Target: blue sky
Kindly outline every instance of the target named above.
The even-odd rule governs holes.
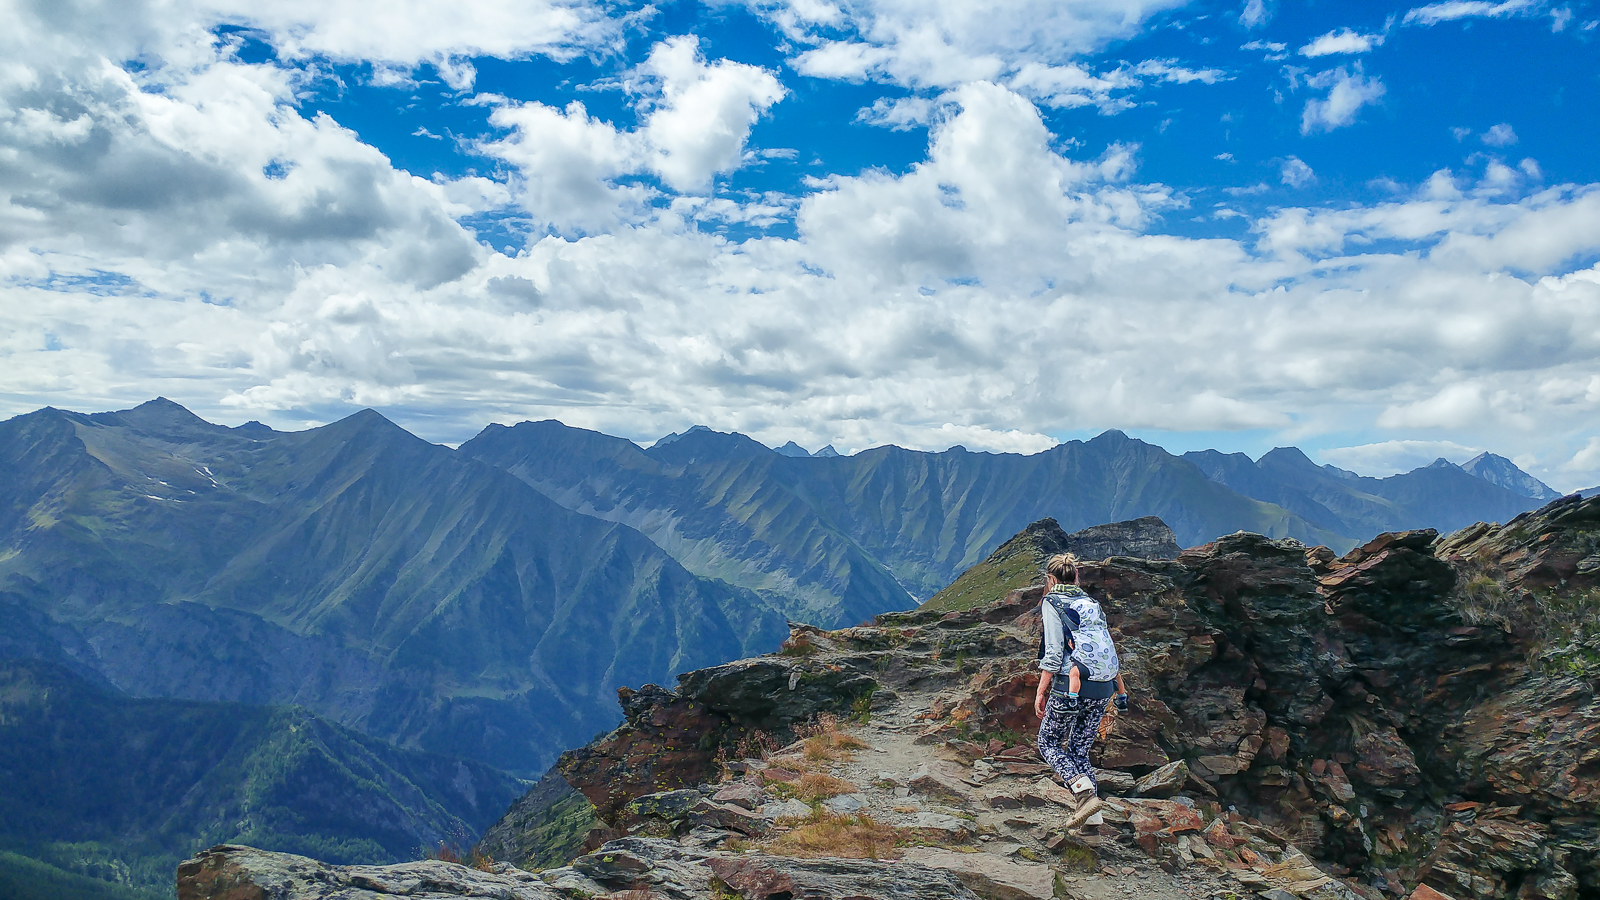
[[[1375,475],[1490,448],[1565,489],[1600,482],[1600,116],[1600,4],[1589,2],[1292,3],[1095,0],[977,4],[927,0],[622,3],[410,0],[382,18],[350,0],[128,2],[0,3],[0,42],[13,68],[0,75],[0,356],[8,415],[41,406],[106,409],[165,394],[216,420],[303,427],[371,405],[430,439],[458,443],[488,422],[550,417],[643,440],[699,422],[780,443],[859,449],[881,443],[1028,452],[1116,427],[1179,451],[1301,445],[1319,459]]]

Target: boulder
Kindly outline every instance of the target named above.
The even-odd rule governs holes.
[[[970,789],[953,768],[935,761],[919,767],[908,782],[908,787],[913,791],[938,799],[960,804],[968,804],[971,798]]]
[[[718,803],[730,804],[753,810],[760,806],[764,799],[762,791],[755,786],[747,783],[739,782],[721,787],[710,799]]]
[[[1178,760],[1161,767],[1136,780],[1134,792],[1138,797],[1169,797],[1182,790],[1189,776],[1189,769],[1186,761]]]

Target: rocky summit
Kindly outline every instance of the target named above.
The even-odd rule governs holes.
[[[484,837],[480,878],[505,881],[470,896],[738,898],[955,897],[1007,898],[1510,898],[1574,900],[1600,895],[1600,699],[1600,501],[1567,497],[1501,525],[1479,525],[1442,538],[1430,530],[1383,534],[1346,554],[1242,532],[1183,552],[1174,560],[1113,557],[1083,566],[1082,584],[1105,605],[1123,656],[1134,704],[1108,722],[1096,752],[1104,823],[1063,830],[1071,801],[1031,746],[1040,585],[1028,585],[961,609],[888,613],[863,626],[827,631],[796,625],[780,652],[685,674],[674,691],[651,685],[620,692],[626,721],[613,732],[563,756],[552,774]],[[179,897],[467,896],[436,875],[328,870],[317,887],[274,893],[268,873],[297,859],[224,847],[184,864]]]

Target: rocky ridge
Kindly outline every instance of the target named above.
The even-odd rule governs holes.
[[[1599,893],[1600,774],[1596,583],[1600,578],[1600,501],[1568,497],[1502,525],[1478,525],[1442,539],[1430,531],[1384,534],[1346,554],[1241,532],[1162,561],[1117,556],[1085,566],[1083,584],[1104,603],[1123,652],[1135,706],[1114,720],[1095,757],[1108,800],[1103,824],[1068,833],[1059,827],[1071,802],[1030,747],[1039,587],[1025,587],[966,609],[883,614],[870,625],[827,631],[796,625],[780,653],[685,674],[675,691],[653,686],[620,692],[627,720],[612,733],[562,757],[556,769],[573,792],[543,788],[566,805],[569,829],[544,832],[543,850],[572,860],[537,876],[556,896],[777,897],[1320,897],[1511,898],[1577,900]],[[544,822],[536,803],[492,828],[479,848],[514,863],[531,860],[530,830]]]

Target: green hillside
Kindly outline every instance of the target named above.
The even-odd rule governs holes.
[[[299,708],[127,698],[46,661],[0,660],[0,851],[0,897],[170,897],[172,872],[178,861],[204,846],[236,841],[341,862],[381,862],[413,859],[442,840],[467,843],[524,791],[526,784],[481,764],[404,750],[332,724]]]

